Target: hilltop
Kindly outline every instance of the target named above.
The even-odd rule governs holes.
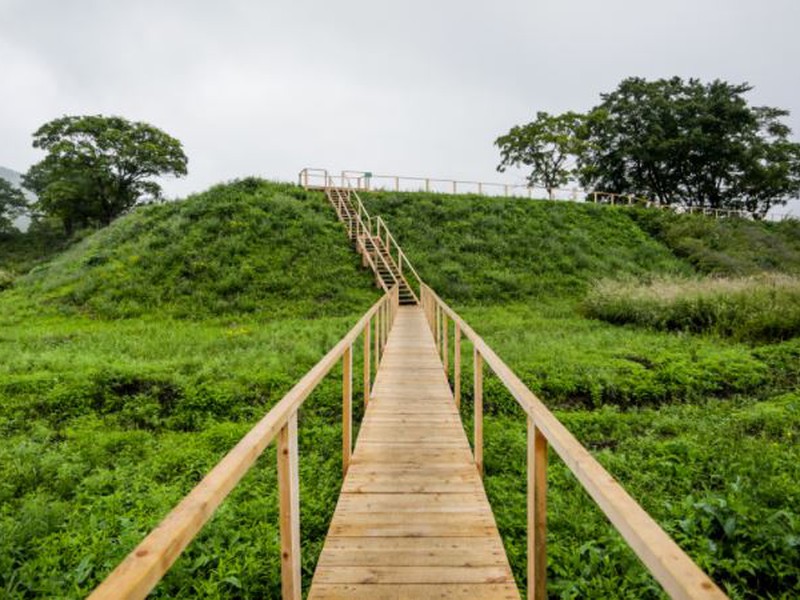
[[[115,318],[157,314],[186,318],[250,314],[264,317],[344,315],[369,305],[377,290],[371,289],[354,253],[343,242],[342,233],[321,193],[307,192],[294,186],[251,179],[218,186],[178,202],[139,207],[16,281],[16,293],[35,303],[101,318]]]

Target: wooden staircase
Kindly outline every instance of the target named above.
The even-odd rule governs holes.
[[[404,263],[402,249],[397,248],[397,259],[393,253],[392,243],[394,239],[382,219],[376,219],[373,227],[373,220],[367,212],[356,192],[348,188],[329,186],[324,189],[328,199],[334,208],[340,220],[345,224],[348,236],[357,252],[361,255],[363,264],[372,268],[376,278],[376,284],[386,292],[397,284],[401,305],[419,305],[419,298],[404,275],[403,268]]]

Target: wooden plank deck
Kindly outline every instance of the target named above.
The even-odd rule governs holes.
[[[353,598],[370,600],[415,598],[470,599],[520,599],[504,549],[453,398],[422,310],[417,307],[401,307],[391,332],[336,509],[312,583],[309,599]]]

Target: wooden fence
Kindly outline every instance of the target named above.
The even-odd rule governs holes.
[[[374,360],[377,368],[399,304],[398,290],[396,286],[371,307],[358,322],[242,439],[90,595],[91,600],[142,599],[156,585],[270,443],[277,438],[277,463],[279,495],[282,594],[284,599],[297,600],[301,599],[298,445],[297,415],[307,398],[337,363],[342,362],[343,382],[343,471],[347,471],[353,446],[352,433],[353,347],[360,335],[363,339],[364,361],[363,385],[365,403],[369,399],[371,387],[371,338],[374,338]]]
[[[445,371],[450,379],[449,350],[451,322],[454,354],[452,380],[455,402],[460,405],[461,393],[461,355],[462,335],[473,344],[474,386],[474,460],[479,470],[483,471],[483,380],[484,364],[488,366],[526,413],[528,430],[527,449],[527,489],[528,569],[529,599],[546,600],[546,509],[548,448],[552,447],[650,572],[672,598],[709,600],[727,597],[580,443],[459,315],[446,304],[427,286],[422,285],[422,305],[437,344]]]

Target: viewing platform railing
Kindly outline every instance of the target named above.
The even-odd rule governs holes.
[[[622,194],[576,187],[547,189],[542,187],[528,185],[421,177],[375,174],[363,171],[345,170],[336,175],[324,169],[305,168],[299,172],[299,184],[304,187],[321,189],[327,186],[347,187],[359,191],[429,192],[448,194],[473,194],[489,196],[583,202],[616,206],[637,206],[667,210],[680,214],[701,214],[717,218],[732,218],[754,219],[753,214],[747,211],[686,204],[662,204],[654,200],[631,194]],[[798,217],[790,214],[771,211],[765,218],[771,221],[778,221]]]

